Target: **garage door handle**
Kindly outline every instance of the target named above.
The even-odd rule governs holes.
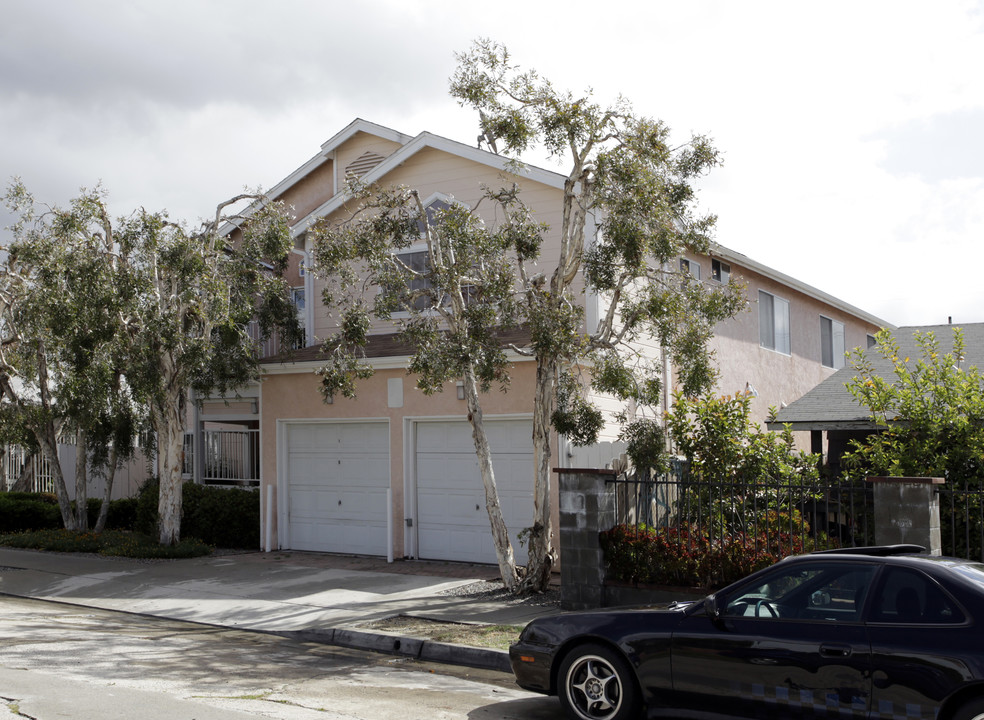
[[[478,504],[476,504],[476,511],[479,511],[480,509],[480,505]]]
[[[846,645],[833,645],[825,644],[820,646],[820,652],[821,656],[828,657],[845,658],[850,656],[852,652],[851,647]]]

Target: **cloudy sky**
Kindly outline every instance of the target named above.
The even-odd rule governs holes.
[[[446,96],[457,53],[481,35],[507,44],[516,61],[575,91],[591,87],[600,101],[625,95],[639,113],[665,120],[681,140],[696,132],[713,136],[726,161],[703,185],[702,206],[719,215],[718,242],[899,325],[984,321],[984,208],[984,2],[875,0],[813,2],[616,0],[597,2],[532,0],[479,3],[295,0],[0,0],[0,180],[20,176],[40,200],[63,204],[81,187],[103,183],[116,215],[141,206],[193,222],[245,187],[271,187],[318,151],[320,144],[358,116],[412,135],[427,130],[470,144],[477,134],[475,117]]]

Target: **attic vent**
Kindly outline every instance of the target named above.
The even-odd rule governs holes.
[[[345,170],[345,177],[351,177],[360,178],[381,163],[385,158],[373,152],[367,151],[356,160],[347,166]]]

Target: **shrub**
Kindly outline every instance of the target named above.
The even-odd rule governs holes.
[[[107,518],[106,529],[133,530],[135,527],[137,502],[137,498],[124,498],[110,501]],[[103,500],[96,498],[88,498],[87,505],[88,522],[90,528],[95,527]]]
[[[787,533],[764,533],[721,538],[710,541],[705,534],[694,531],[688,526],[656,529],[646,526],[619,525],[600,534],[600,543],[604,553],[609,579],[623,582],[646,583],[675,586],[711,588],[724,586],[773,563],[788,555],[812,551],[816,543],[811,537]]]
[[[161,546],[152,538],[140,534],[115,530],[108,530],[98,535],[90,532],[76,533],[61,528],[17,533],[0,536],[0,545],[19,548],[26,548],[57,552],[83,552],[98,553],[102,555],[142,558],[178,559],[203,556],[211,553],[211,547],[195,539],[185,539],[175,546]]]
[[[258,491],[235,488],[213,487],[187,482],[183,486],[181,532],[182,537],[195,538],[216,547],[254,549],[260,546],[260,496]],[[150,479],[141,488],[136,503],[136,530],[151,535],[156,535],[159,483],[157,479]]]
[[[56,499],[53,495],[40,493],[0,493],[0,532],[19,532],[29,530],[54,529],[62,526],[61,514]]]

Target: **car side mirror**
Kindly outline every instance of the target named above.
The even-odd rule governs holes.
[[[706,614],[712,621],[716,622],[721,619],[721,609],[715,594],[711,594],[706,597],[704,601],[704,609]]]

